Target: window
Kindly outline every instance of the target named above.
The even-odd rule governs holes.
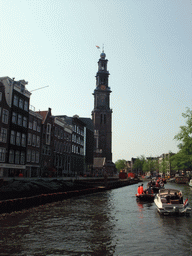
[[[30,162],[31,160],[31,150],[28,149],[27,152],[27,162]]]
[[[62,142],[60,142],[59,148],[59,152],[62,153]]]
[[[21,164],[25,164],[25,152],[21,152],[21,157],[20,162]]]
[[[14,95],[13,104],[14,105],[18,107],[18,96],[16,95]]]
[[[56,159],[56,166],[59,166],[59,156],[57,154]]]
[[[35,121],[33,121],[33,130],[36,131],[37,127],[37,122]]]
[[[41,132],[41,124],[39,122],[37,126],[37,131],[40,132]]]
[[[50,145],[51,137],[51,124],[48,123],[47,125],[46,138],[46,144]]]
[[[19,108],[23,109],[23,99],[20,98],[19,101]]]
[[[31,161],[34,162],[35,162],[35,152],[36,151],[32,150],[32,156]]]
[[[18,125],[21,126],[22,126],[22,115],[20,114],[18,114]]]
[[[37,136],[36,146],[39,147],[40,147],[40,136]]]
[[[46,155],[51,155],[51,149],[47,146],[43,146],[42,151],[43,154]]]
[[[14,150],[10,150],[9,153],[9,163],[14,163]]]
[[[22,136],[21,143],[22,147],[26,147],[26,134],[22,134]]]
[[[30,133],[28,133],[28,145],[31,145],[32,141],[32,134]]]
[[[32,145],[32,146],[36,146],[36,136],[37,135],[33,134]]]
[[[23,127],[27,128],[27,117],[23,117]]]
[[[15,131],[11,130],[10,143],[10,144],[15,145]]]
[[[4,148],[0,148],[0,162],[5,162],[5,155],[6,149]]]
[[[12,123],[16,124],[17,122],[17,113],[13,112],[12,115]]]
[[[100,117],[100,124],[102,124],[103,120],[103,114],[101,114]]]
[[[28,111],[28,101],[24,101],[24,110],[27,111]]]
[[[20,153],[21,152],[17,151],[15,153],[15,164],[19,164],[20,163],[19,159],[20,161]]]
[[[18,132],[16,134],[16,145],[19,146],[20,146],[21,142],[21,134],[22,133]]]
[[[8,119],[9,111],[5,109],[3,109],[2,120],[3,123],[8,124]]]
[[[40,152],[36,151],[36,163],[39,163],[39,153]]]
[[[29,121],[28,128],[31,129],[32,129],[32,122]]]
[[[55,149],[58,154],[59,148],[59,142],[57,140],[56,145],[56,149]]]
[[[56,138],[58,134],[58,129],[59,128],[55,127],[55,131],[54,134]]]
[[[6,143],[7,141],[7,129],[3,128],[1,128],[0,138],[0,142]]]

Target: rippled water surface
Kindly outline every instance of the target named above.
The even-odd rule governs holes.
[[[97,256],[109,255],[192,255],[192,215],[189,217],[161,217],[156,210],[154,203],[146,204],[140,204],[136,202],[135,195],[138,184],[100,193],[71,199],[60,202],[49,204],[24,211],[5,215],[0,215],[0,255],[50,255],[54,256],[59,255],[72,255],[76,256],[93,255]],[[183,190],[184,198],[188,196],[191,207],[192,205],[192,188],[186,185],[179,185],[172,183],[168,183],[165,187],[171,187]],[[146,187],[146,182],[143,186]]]

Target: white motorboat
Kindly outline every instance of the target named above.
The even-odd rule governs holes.
[[[154,201],[155,204],[159,213],[163,215],[176,215],[174,214],[181,215],[189,215],[191,211],[191,209],[188,205],[188,200],[187,198],[183,204],[183,197],[182,192],[176,189],[161,189],[160,188],[159,193],[156,194]]]
[[[189,187],[190,185],[192,188],[192,179],[190,179],[189,183]]]

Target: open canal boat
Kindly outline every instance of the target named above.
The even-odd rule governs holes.
[[[155,194],[136,194],[136,199],[137,201],[148,202],[153,202],[154,200]]]
[[[188,205],[188,200],[187,198],[183,204],[183,197],[182,192],[176,189],[161,189],[160,188],[159,193],[156,194],[154,201],[155,204],[159,213],[163,215],[189,215],[191,211],[191,207],[190,209]]]

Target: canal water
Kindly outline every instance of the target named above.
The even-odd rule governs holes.
[[[149,203],[145,204],[137,203],[135,196],[138,185],[136,184],[125,187],[86,196],[83,196],[41,206],[27,210],[10,214],[0,215],[0,255],[6,256],[11,255],[19,256],[23,255],[32,256],[54,256],[58,255],[67,256],[84,256],[88,255],[93,256],[118,255],[148,255],[164,256],[171,255],[192,255],[192,215],[188,217],[164,217],[160,216],[155,207],[154,203]],[[192,189],[187,185],[178,185],[174,183],[167,183],[165,187],[181,189],[184,195],[184,200],[187,196],[192,207]],[[148,183],[144,182],[144,189]]]

